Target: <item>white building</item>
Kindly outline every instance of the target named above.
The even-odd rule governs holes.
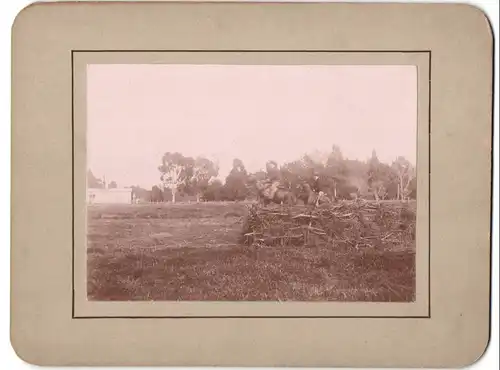
[[[132,189],[128,188],[113,188],[109,189],[105,188],[89,188],[87,192],[87,202],[90,204],[132,204],[134,201],[132,191]]]

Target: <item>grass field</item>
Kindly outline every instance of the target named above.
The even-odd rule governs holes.
[[[89,208],[88,241],[88,296],[90,300],[122,301],[127,300],[217,300],[234,301],[243,300],[260,301],[264,300],[331,301],[413,301],[415,292],[415,245],[402,245],[382,250],[375,248],[334,248],[326,246],[247,246],[238,244],[245,210],[244,204],[230,203],[202,203],[196,204],[92,205]]]

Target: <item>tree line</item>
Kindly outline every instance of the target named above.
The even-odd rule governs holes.
[[[283,188],[295,191],[305,183],[313,184],[332,199],[347,199],[358,198],[381,200],[401,200],[416,199],[416,174],[414,166],[403,156],[396,157],[392,163],[385,163],[379,160],[375,149],[368,160],[362,161],[345,158],[338,146],[333,145],[330,152],[321,156],[306,154],[296,160],[279,165],[276,161],[270,160],[266,163],[265,169],[254,173],[248,172],[242,160],[235,158],[230,172],[223,182],[218,178],[219,168],[217,163],[204,157],[191,158],[178,152],[166,152],[161,159],[161,164],[158,168],[160,183],[147,190],[136,185],[131,187],[137,199],[146,202],[160,202],[185,200],[200,201],[239,201],[257,198],[256,190],[249,183],[249,179],[278,181]],[[97,179],[89,177],[89,187],[102,186]]]

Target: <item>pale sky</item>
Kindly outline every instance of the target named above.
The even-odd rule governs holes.
[[[373,66],[305,65],[283,66],[249,65],[108,65],[89,65],[87,70],[88,166],[98,178],[104,175],[108,181],[115,180],[119,186],[139,185],[148,188],[159,182],[158,166],[163,153],[177,151],[187,156],[201,155],[218,160],[221,168],[219,177],[223,179],[229,172],[234,158],[240,158],[250,172],[264,168],[266,161],[272,159],[280,164],[300,158],[304,153],[319,150],[329,151],[334,143],[340,147],[346,158],[365,160],[376,150],[380,160],[390,162],[401,154],[415,164],[416,158],[417,95],[417,71],[415,66]]]

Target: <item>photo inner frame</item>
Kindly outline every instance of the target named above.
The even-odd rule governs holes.
[[[126,51],[101,52],[72,51],[73,78],[74,212],[73,317],[369,317],[430,318],[429,114],[430,110],[430,51],[394,52],[238,52]]]

